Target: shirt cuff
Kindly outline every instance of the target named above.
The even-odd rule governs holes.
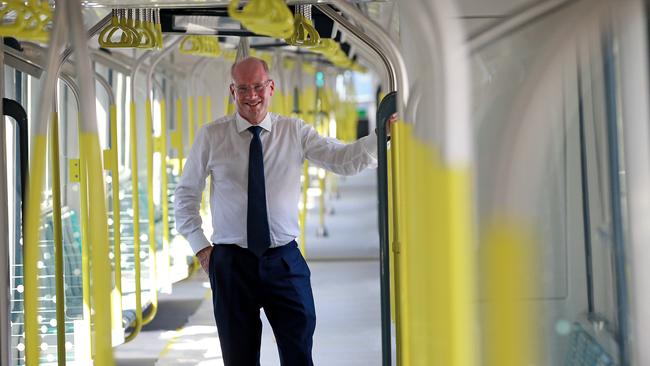
[[[206,247],[211,246],[211,242],[207,239],[202,230],[198,230],[193,233],[186,237],[186,238],[190,245],[194,253],[195,254]]]
[[[376,134],[372,133],[362,138],[361,139],[361,143],[366,153],[371,156],[374,160],[377,160],[377,149],[378,139]]]

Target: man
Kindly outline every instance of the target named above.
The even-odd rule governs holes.
[[[282,366],[313,366],[311,351],[316,318],[308,266],[297,247],[295,240],[299,233],[297,208],[300,194],[300,178],[304,159],[338,174],[355,174],[367,167],[376,167],[376,137],[373,133],[347,146],[332,138],[321,137],[313,128],[300,120],[276,115],[268,112],[274,90],[274,81],[269,78],[268,66],[263,60],[248,57],[232,65],[230,91],[236,104],[237,113],[219,119],[201,128],[192,147],[175,194],[175,204],[177,229],[189,242],[204,269],[209,275],[213,292],[213,305],[225,366],[254,366],[259,364],[262,325],[259,311],[262,307],[275,333]],[[207,175],[211,175],[210,205],[214,232],[209,241],[202,230],[199,208]]]

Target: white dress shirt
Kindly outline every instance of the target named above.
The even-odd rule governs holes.
[[[246,129],[252,125],[237,113],[219,119],[204,126],[199,130],[184,167],[182,177],[175,191],[175,212],[177,229],[189,242],[195,254],[211,244],[235,244],[247,248],[247,208],[249,149],[252,134]],[[267,212],[272,247],[277,247],[295,240],[299,235],[298,208],[301,186],[300,179],[305,158],[315,165],[341,175],[352,175],[368,167],[376,167],[377,136],[373,133],[350,144],[344,144],[335,139],[320,136],[313,127],[298,119],[267,113],[265,119],[258,125],[262,127],[261,138],[263,149]],[[212,177],[210,191],[210,206],[214,231],[209,241],[203,231],[199,209],[207,175]]]

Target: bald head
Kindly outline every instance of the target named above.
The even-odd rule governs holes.
[[[255,57],[250,56],[242,59],[234,63],[231,68],[231,76],[233,80],[237,79],[239,75],[244,74],[248,74],[258,72],[260,67],[265,72],[268,77],[269,73],[269,68],[267,63],[263,60]]]
[[[268,65],[263,60],[252,57],[247,57],[234,64],[231,69],[232,82],[230,86],[230,91],[236,106],[237,112],[245,119],[252,124],[255,125],[261,122],[267,114],[274,91],[275,85],[273,80],[269,78]]]

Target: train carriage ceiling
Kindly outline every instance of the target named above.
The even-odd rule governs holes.
[[[88,27],[105,15],[110,8],[143,8],[160,7],[164,33],[199,33],[216,34],[222,37],[220,41],[236,45],[239,36],[249,36],[251,48],[265,48],[283,46],[283,42],[264,37],[253,37],[252,33],[241,29],[238,22],[229,19],[226,9],[231,0],[81,0],[86,7]],[[460,15],[469,35],[506,17],[543,0],[456,0]],[[397,41],[399,29],[397,11],[400,2],[394,0],[374,1],[354,0],[362,11],[388,31]],[[315,26],[322,37],[331,37],[334,29],[332,20],[313,7],[312,12]],[[341,37],[341,32],[334,32],[335,38],[342,46],[343,51],[350,56],[351,48],[349,43]],[[298,4],[310,3],[308,1],[293,1],[289,0],[288,4]],[[357,54],[352,47],[352,58],[356,60]]]

